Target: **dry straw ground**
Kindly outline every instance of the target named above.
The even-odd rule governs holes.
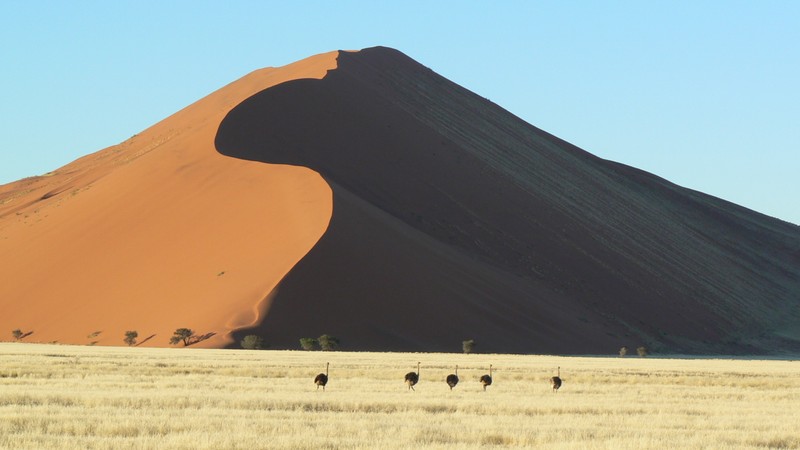
[[[661,448],[800,448],[800,363],[794,361],[670,359],[628,357],[590,358],[546,356],[259,351],[90,347],[17,344],[0,344],[0,448],[27,449],[67,448],[72,449],[179,448],[183,449],[266,448],[443,448],[454,449],[498,447],[599,448],[628,449]],[[403,375],[414,368],[418,360],[422,362],[421,379],[413,393],[403,384]],[[316,391],[312,379],[331,362],[327,391]],[[558,394],[551,393],[548,380],[558,365],[565,383]],[[494,363],[494,384],[483,393],[477,379]],[[451,392],[443,380],[458,363],[461,383]]]

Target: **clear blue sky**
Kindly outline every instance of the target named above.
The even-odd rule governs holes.
[[[283,65],[316,53],[381,45],[397,48],[446,77],[508,109],[525,120],[599,156],[641,168],[689,188],[699,190],[800,225],[800,1],[483,1],[321,2],[253,1],[40,1],[0,0],[0,83],[3,92],[0,107],[0,183],[51,171],[78,157],[122,141],[215,90],[257,68]]]

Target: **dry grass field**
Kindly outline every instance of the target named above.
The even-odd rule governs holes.
[[[635,356],[598,358],[544,356],[204,350],[91,347],[2,343],[0,347],[0,449],[76,449],[177,448],[181,449],[432,448],[457,449],[499,447],[592,448],[634,449],[651,448],[800,448],[800,362],[771,360],[717,360],[640,358]],[[423,364],[415,393],[403,384],[403,374],[414,369],[418,360]],[[312,379],[331,362],[328,389],[316,391]],[[443,380],[458,363],[461,382],[451,392]],[[477,379],[494,364],[494,383],[484,393]],[[563,388],[554,395],[547,380],[560,365]]]

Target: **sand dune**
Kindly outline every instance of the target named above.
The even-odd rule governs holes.
[[[211,336],[197,346],[234,346],[245,334],[261,334],[273,348],[296,348],[298,337],[334,334],[350,349],[459,351],[463,339],[475,338],[481,351],[515,352],[610,353],[622,346],[646,345],[661,351],[757,353],[800,350],[800,228],[677,185],[636,169],[600,159],[526,123],[496,105],[443,78],[395,50],[380,47],[354,52],[331,52],[279,68],[253,72],[125,142],[79,160],[49,175],[0,186],[0,270],[11,282],[0,283],[0,328],[33,330],[26,340],[120,345],[125,329],[137,329],[147,345],[164,346],[175,327],[189,327]]]

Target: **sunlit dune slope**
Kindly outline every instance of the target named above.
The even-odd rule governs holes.
[[[268,313],[260,325],[238,334],[260,333],[275,347],[296,348],[298,337],[333,334],[350,349],[459,350],[462,339],[474,338],[482,351],[524,352],[611,353],[625,345],[668,351],[711,352],[764,352],[799,348],[800,332],[800,228],[674,184],[630,167],[600,159],[526,123],[496,105],[443,78],[394,49],[374,48],[339,55],[337,69],[321,79],[292,81],[258,93],[234,108],[221,124],[215,143],[221,153],[246,160],[301,165],[319,172],[333,188],[334,208],[330,228],[320,241],[277,287]]]
[[[13,328],[30,334],[24,341],[122,345],[125,331],[136,330],[143,345],[166,346],[175,328],[188,327],[206,339],[196,345],[219,347],[230,343],[230,330],[258,322],[268,294],[289,269],[316,243],[329,224],[333,199],[329,186],[316,172],[302,167],[264,164],[226,157],[217,152],[213,143],[220,121],[231,108],[258,91],[285,81],[300,78],[320,78],[336,66],[336,53],[327,53],[280,68],[268,68],[251,73],[124,142],[85,157],[44,176],[25,179],[0,188],[0,331],[10,340]]]

